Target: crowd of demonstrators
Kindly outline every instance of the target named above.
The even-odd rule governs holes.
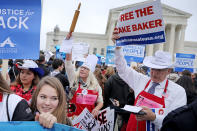
[[[22,65],[18,65],[19,73],[16,78],[16,80],[12,83],[11,84],[11,90],[15,92],[15,94],[16,94],[20,96],[28,101],[31,99],[33,93],[36,88],[36,86],[38,83],[40,79],[39,77],[42,77],[43,74],[43,70],[38,67],[38,66],[34,61],[30,60],[24,60]]]
[[[148,120],[152,122],[155,126],[156,130],[158,130],[161,128],[163,120],[165,116],[166,115],[159,115],[155,113],[150,109],[152,108],[165,108],[165,113],[168,113],[177,108],[182,106],[186,104],[186,95],[185,91],[182,87],[175,83],[171,81],[167,80],[167,75],[170,73],[171,69],[170,69],[173,64],[172,61],[171,54],[167,52],[160,51],[156,51],[155,56],[150,56],[145,58],[143,62],[144,65],[151,68],[150,73],[150,77],[149,77],[137,72],[131,68],[127,66],[127,65],[122,52],[121,47],[116,47],[115,52],[115,62],[117,70],[119,75],[134,91],[136,99],[135,98],[135,103],[134,105],[142,107],[142,111],[146,113],[143,115],[137,115],[131,114],[130,117],[128,124],[127,129],[132,131],[137,129],[141,131],[145,131],[146,129],[146,121]],[[115,40],[121,38],[118,36],[118,32],[116,29],[113,33],[112,39],[115,44]]]
[[[10,67],[9,74],[12,84],[11,82],[10,88],[0,73],[0,108],[3,109],[0,113],[0,121],[39,121],[44,127],[51,128],[55,122],[72,126],[71,122],[69,118],[73,119],[77,116],[86,108],[96,117],[101,109],[108,107],[115,109],[115,116],[114,123],[117,119],[118,130],[125,131],[123,130],[132,131],[137,129],[140,131],[146,131],[145,121],[151,121],[155,126],[155,130],[160,129],[163,121],[163,131],[167,131],[181,129],[180,123],[181,123],[180,119],[185,119],[192,116],[190,121],[194,121],[196,113],[196,101],[197,93],[196,94],[197,77],[186,70],[182,72],[181,77],[176,73],[171,73],[172,64],[173,66],[171,55],[167,52],[157,51],[154,56],[144,58],[143,64],[128,67],[122,52],[121,47],[116,47],[115,52],[115,61],[116,69],[112,66],[104,66],[96,65],[98,58],[94,55],[88,55],[85,62],[76,62],[75,67],[72,63],[72,53],[67,53],[65,62],[60,59],[52,59],[46,63],[44,54],[41,54],[39,59],[37,60],[37,64],[31,60],[23,60],[13,62],[9,62]],[[134,115],[121,109],[125,105],[130,105],[141,106],[144,113],[144,115]],[[159,115],[152,110],[152,108],[165,108],[165,115]],[[119,38],[117,31],[114,31],[112,40],[114,41]],[[147,76],[147,69],[150,68],[150,77]],[[84,100],[88,98],[88,102]]]

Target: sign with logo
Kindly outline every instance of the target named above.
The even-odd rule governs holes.
[[[145,55],[145,45],[126,45],[128,46],[124,46],[122,47],[125,60],[127,61],[127,64],[129,64],[133,61],[138,63],[142,63]],[[107,46],[106,60],[106,64],[109,64],[114,65],[115,53],[114,55],[115,51],[115,46]]]
[[[109,65],[114,65],[115,63],[114,64],[115,54],[115,46],[107,46],[106,53],[106,63],[104,64]]]
[[[127,45],[129,46],[124,46],[123,49],[124,56],[127,62],[127,63],[131,63],[133,61],[138,63],[142,63],[145,55],[145,45]]]
[[[148,2],[141,5],[138,5],[131,8],[125,10],[120,13],[119,19],[117,24],[117,28],[120,36],[120,39],[117,40],[116,43],[117,46],[121,46],[133,44],[153,44],[165,42],[165,31],[164,33],[165,27],[164,22],[162,16],[162,9],[161,5],[160,0],[155,0],[157,1]]]
[[[193,70],[194,66],[195,54],[190,54],[176,53],[176,60],[175,67],[175,71],[180,72],[182,72],[184,70],[189,70],[190,72],[194,72],[194,68]]]
[[[40,41],[40,36],[41,14],[41,0],[0,0],[0,59],[39,59]]]
[[[82,130],[72,127],[62,124],[55,123],[51,129],[45,128],[42,126],[41,126],[39,122],[35,122],[25,121],[27,122],[23,121],[24,122],[20,121],[13,121],[11,122],[0,122],[0,127],[1,127],[0,129],[6,131],[68,131],[66,130],[73,131],[82,131]]]

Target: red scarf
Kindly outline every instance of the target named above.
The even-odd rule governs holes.
[[[0,102],[2,102],[3,94],[4,93],[0,93]]]

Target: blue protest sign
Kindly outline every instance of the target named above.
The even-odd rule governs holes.
[[[129,64],[133,61],[138,63],[142,63],[144,58],[145,52],[145,45],[130,45],[128,46],[124,46],[123,49],[124,56],[128,64]]]
[[[58,44],[56,47],[55,45],[56,51],[56,58],[59,59],[65,60],[66,56],[66,53],[62,52],[60,52],[60,46]]]
[[[0,129],[6,131],[69,131],[67,130],[72,131],[83,131],[81,130],[76,128],[61,124],[55,123],[53,127],[54,128],[50,128],[52,129],[45,128],[38,123],[40,122],[36,122],[24,121],[25,122],[19,121],[14,121],[12,122],[0,122]]]
[[[195,54],[190,54],[176,53],[176,58],[175,69],[173,69],[177,72],[182,72],[184,70],[190,70],[188,71],[192,72],[194,71],[193,66],[194,66]]]
[[[0,0],[0,59],[39,59],[40,41],[40,36],[41,14],[41,0]]]
[[[114,65],[115,64],[114,61],[115,53],[114,55],[115,47],[116,46],[107,46],[106,53],[106,60],[105,64],[108,65]]]
[[[126,60],[128,65],[133,61],[138,63],[142,63],[145,55],[145,45],[129,45],[127,46],[123,46],[122,49],[123,47],[123,52],[125,60]],[[109,64],[114,65],[114,60],[115,56],[114,52],[115,50],[115,46],[107,46],[106,60],[106,64]]]

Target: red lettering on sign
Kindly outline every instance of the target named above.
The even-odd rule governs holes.
[[[157,20],[150,21],[148,22],[140,23],[132,25],[132,29],[133,31],[137,31],[149,29],[154,28],[161,26],[162,26],[162,20],[161,19],[157,19]]]
[[[122,21],[126,21],[132,19],[134,19],[133,12],[132,10],[131,12],[127,12],[127,13],[121,15],[120,18],[121,23]]]
[[[119,27],[118,30],[119,33],[130,32],[131,32],[131,30],[130,26],[126,26],[122,27]]]
[[[136,15],[138,18],[141,17],[154,14],[153,9],[152,11],[153,6],[149,6],[142,9],[139,9],[135,10]]]

